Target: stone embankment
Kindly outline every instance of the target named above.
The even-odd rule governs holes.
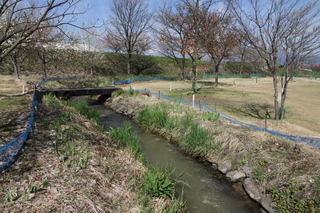
[[[210,157],[206,159],[211,164],[213,168],[218,170],[226,176],[230,181],[235,182],[242,182],[243,187],[249,197],[250,197],[257,202],[263,207],[262,212],[275,212],[275,206],[270,198],[264,193],[265,189],[253,178],[252,171],[249,165],[246,165],[241,168],[233,169],[231,160],[224,158],[214,157]],[[159,102],[157,98],[149,96],[148,94],[144,94],[134,98],[131,97],[119,96],[108,99],[105,104],[116,112],[121,113],[136,119],[139,113],[142,109],[148,105],[153,104]]]

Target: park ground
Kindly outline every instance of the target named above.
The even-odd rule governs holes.
[[[202,87],[195,96],[196,101],[202,100],[205,95],[204,101],[221,112],[239,120],[265,128],[265,120],[248,115],[242,112],[247,104],[263,105],[265,104],[269,106],[269,110],[273,111],[274,94],[273,89],[272,78],[265,78],[219,78],[219,86],[214,86],[214,79],[202,79],[198,80],[198,87]],[[273,119],[268,119],[267,128],[273,130],[292,135],[299,136],[311,136],[320,137],[320,121],[317,115],[320,115],[320,101],[319,97],[320,89],[320,79],[302,78],[295,78],[289,84],[285,106],[286,110],[286,118],[282,121],[276,121]],[[192,101],[191,85],[190,81],[152,81],[148,82],[136,82],[129,84],[118,86],[125,89],[133,88],[137,90],[147,89],[153,92],[160,92],[167,95],[175,95],[187,99]]]

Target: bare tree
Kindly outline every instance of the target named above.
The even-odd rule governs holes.
[[[112,51],[116,53],[121,53],[125,52],[125,46],[123,42],[120,40],[122,40],[120,36],[117,35],[112,33],[109,33],[105,35],[104,38],[105,45],[104,45],[107,49]]]
[[[47,66],[48,64],[56,59],[59,51],[57,49],[57,44],[61,42],[63,39],[63,35],[60,31],[55,28],[44,28],[36,31],[33,35],[28,38],[28,42],[27,45],[31,51],[34,51],[40,61],[42,69],[42,74],[43,78],[47,78]]]
[[[197,92],[197,88],[196,84],[197,80],[197,73],[196,60],[200,59],[203,57],[201,49],[200,36],[200,30],[202,26],[201,23],[207,14],[209,10],[213,3],[213,1],[211,0],[203,2],[200,2],[200,0],[181,0],[182,3],[181,8],[184,9],[187,15],[188,19],[185,26],[183,30],[186,38],[187,38],[187,46],[183,52],[188,54],[191,59],[192,63],[192,71],[193,75],[192,84],[192,88],[194,92]]]
[[[279,94],[279,87],[277,75],[278,73],[279,53],[281,49],[284,53],[291,57],[286,57],[286,64],[291,66],[296,65],[301,61],[301,56],[305,57],[313,53],[319,46],[319,35],[320,27],[315,23],[320,11],[315,9],[317,2],[305,3],[300,0],[270,0],[266,1],[252,0],[248,0],[245,7],[241,4],[241,0],[229,0],[232,4],[232,9],[237,20],[243,31],[244,38],[264,61],[267,67],[269,73],[273,78],[274,98],[275,120],[282,119],[284,110],[284,102],[290,77],[283,83]],[[279,111],[279,102],[282,102]]]
[[[155,30],[158,38],[160,51],[162,55],[173,58],[175,59],[176,63],[180,68],[180,73],[182,78],[185,78],[186,58],[186,53],[185,49],[187,48],[188,44],[188,39],[184,31],[184,27],[187,23],[188,19],[188,14],[186,14],[182,7],[176,4],[176,5],[169,4],[165,4],[160,10],[158,17],[158,23],[161,25]]]
[[[146,34],[150,27],[151,20],[153,16],[148,10],[148,4],[142,0],[112,0],[110,8],[112,14],[109,18],[109,24],[107,27],[107,33],[108,33],[106,42],[112,47],[117,47],[117,49],[119,45],[119,50],[124,50],[127,54],[127,74],[131,74],[132,55],[135,51],[138,44],[139,47],[144,42],[149,43],[149,39],[144,41],[140,38]]]
[[[159,30],[160,36],[160,40],[162,43],[163,50],[168,54],[168,53],[176,57],[176,53],[181,54],[182,58],[181,70],[184,70],[185,60],[186,55],[191,58],[192,64],[192,89],[197,93],[197,88],[196,84],[197,78],[197,72],[196,61],[202,58],[203,56],[200,43],[200,30],[202,26],[201,23],[203,19],[208,13],[209,10],[213,3],[212,0],[207,1],[193,0],[180,0],[176,2],[175,7],[164,7],[161,12],[160,21],[162,25],[162,29]]]
[[[89,26],[87,27],[83,24],[83,28],[89,30],[83,30],[78,34],[77,39],[74,39],[74,42],[83,47],[81,51],[79,52],[83,60],[86,69],[89,71],[90,75],[93,75],[97,64],[101,59],[101,54],[98,53],[102,51],[102,48],[104,43],[101,38],[101,33],[95,28],[91,28],[89,27],[94,25],[94,23],[89,23]]]
[[[25,54],[23,54],[24,50],[24,48],[22,47],[18,47],[16,48],[8,55],[12,63],[15,76],[16,79],[20,79],[20,61],[22,61],[22,59]]]
[[[54,28],[59,29],[63,32],[62,26],[66,26],[67,25],[77,27],[74,23],[77,16],[86,12],[88,8],[80,12],[76,12],[76,7],[80,0],[54,0],[38,1],[4,0],[0,4],[0,18],[1,22],[0,33],[0,61],[1,61],[18,46],[22,43],[27,42],[32,35],[39,30],[49,28]]]
[[[200,42],[202,47],[209,55],[213,64],[214,70],[216,75],[215,79],[215,83],[218,84],[218,74],[224,60],[232,54],[235,49],[238,45],[240,40],[238,30],[236,29],[233,17],[230,15],[225,15],[227,11],[214,11],[208,13],[203,19],[201,24],[202,26],[200,30]]]

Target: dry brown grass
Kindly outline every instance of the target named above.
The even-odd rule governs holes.
[[[90,153],[87,167],[83,169],[72,165],[72,161],[70,158],[65,162],[61,162],[58,155],[54,150],[55,131],[51,129],[49,123],[59,115],[59,110],[48,110],[49,107],[40,106],[36,114],[37,125],[23,149],[17,162],[0,176],[0,207],[3,212],[90,212],[136,212],[141,209],[141,205],[135,200],[137,196],[135,188],[140,180],[145,169],[140,162],[135,159],[132,154],[122,150],[115,149],[115,144],[104,134],[97,131],[97,126],[84,117],[72,112],[72,109],[62,109],[71,113],[73,118],[67,125],[60,126],[66,132],[70,127],[75,128],[73,138],[81,137],[83,144],[89,143],[88,151]],[[12,192],[14,199],[13,203],[8,201],[8,192]],[[35,185],[38,191],[34,193],[30,192],[30,186]]]
[[[40,81],[41,77],[35,76],[21,76],[21,78],[16,80],[14,76],[9,76],[1,75],[0,78],[0,95],[18,95],[22,94],[22,88],[24,85],[25,89],[25,93],[26,93],[32,90],[26,82],[29,81],[34,82],[32,83],[37,83]]]

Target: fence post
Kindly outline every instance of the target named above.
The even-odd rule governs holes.
[[[195,99],[195,95],[193,95],[192,98],[192,105],[194,108]]]
[[[265,126],[264,131],[268,130],[267,129],[267,114],[265,114]]]

